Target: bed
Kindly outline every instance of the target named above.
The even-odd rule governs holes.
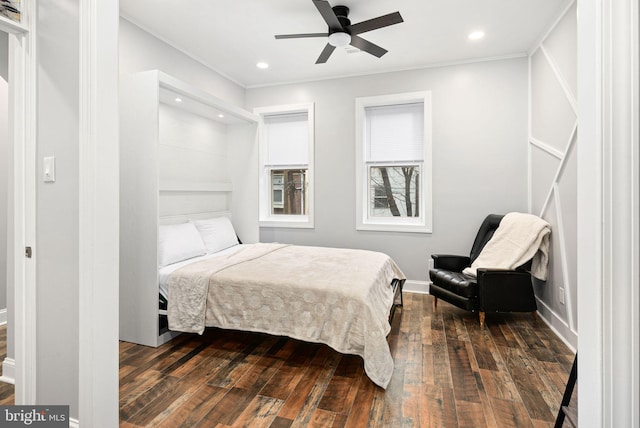
[[[397,303],[401,304],[401,290],[405,277],[394,261],[383,253],[361,250],[290,245],[277,243],[239,244],[228,218],[190,222],[194,227],[179,225],[183,234],[188,228],[194,240],[199,233],[204,247],[196,256],[166,264],[159,269],[160,291],[166,299],[169,330],[201,334],[206,327],[214,327],[268,333],[310,342],[323,343],[342,353],[359,355],[363,358],[365,371],[373,382],[384,389],[389,384],[393,370],[393,361],[386,338],[390,330],[390,321]],[[228,242],[220,244],[220,235],[224,229]]]

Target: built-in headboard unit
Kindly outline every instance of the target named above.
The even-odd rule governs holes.
[[[232,220],[232,215],[231,211],[217,211],[215,212],[206,212],[196,213],[182,214],[167,216],[161,216],[159,219],[159,224],[162,225],[175,224],[184,223],[190,220],[204,220],[212,218],[221,217],[227,217]]]

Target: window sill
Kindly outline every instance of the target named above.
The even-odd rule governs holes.
[[[431,226],[421,225],[413,225],[391,224],[367,223],[365,224],[359,224],[356,226],[356,230],[361,231],[369,231],[390,232],[413,233],[421,233],[432,234]]]
[[[259,227],[272,228],[292,228],[309,229],[313,229],[314,225],[312,221],[307,218],[297,220],[287,219],[276,219],[270,218],[270,219],[259,220]]]

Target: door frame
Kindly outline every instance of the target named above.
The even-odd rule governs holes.
[[[118,36],[119,2],[103,2],[99,0],[80,0],[78,21],[80,34],[79,59],[80,81],[78,133],[80,137],[79,156],[79,254],[79,352],[78,419],[70,419],[70,425],[113,426],[118,422],[118,277],[119,162],[118,146]],[[37,131],[37,61],[36,44],[37,0],[22,0],[23,19],[21,25],[0,18],[0,30],[9,33],[9,130],[13,153],[12,198],[10,202],[14,235],[11,250],[14,276],[8,285],[14,293],[12,313],[8,320],[13,320],[15,405],[37,405],[37,271],[38,249],[36,237]],[[32,247],[31,258],[25,256],[25,247]]]
[[[9,250],[13,264],[13,277],[6,286],[13,291],[13,301],[8,301],[8,305],[13,304],[13,308],[9,307],[8,328],[13,331],[14,353],[13,359],[8,354],[3,366],[3,379],[15,383],[15,404],[36,404],[36,251],[30,259],[25,256],[26,246],[35,249],[36,237],[36,184],[35,180],[36,158],[36,102],[35,1],[26,0],[22,2],[22,23],[15,23],[3,18],[0,22],[0,30],[9,33],[9,138],[12,142],[13,164],[13,174],[10,180],[13,186],[12,195],[9,205],[12,209],[13,241]],[[4,373],[13,367],[13,373]]]
[[[80,68],[79,165],[79,321],[79,422],[84,426],[117,426],[119,422],[118,378],[119,360],[119,313],[118,309],[119,287],[119,71],[118,55],[119,2],[106,2],[102,0],[79,0],[80,48],[79,64]]]
[[[580,358],[578,362],[578,418],[585,426],[640,427],[640,410],[637,405],[640,395],[640,262],[640,150],[638,146],[640,130],[640,77],[639,68],[640,46],[640,12],[637,0],[578,0],[578,130],[578,269],[578,317]]]

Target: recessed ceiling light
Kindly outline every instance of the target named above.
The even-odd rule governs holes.
[[[218,118],[224,118],[225,117],[224,114],[218,114]]]
[[[476,31],[469,34],[468,37],[471,40],[477,40],[482,39],[485,35],[485,33],[481,31]]]
[[[265,62],[259,62],[255,65],[259,68],[262,69],[267,69],[269,66],[269,64]]]
[[[182,102],[182,99],[178,97],[176,97],[175,100],[175,102],[180,103]]]

